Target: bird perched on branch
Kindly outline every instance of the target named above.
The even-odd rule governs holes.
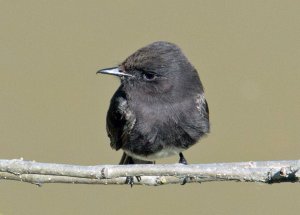
[[[182,153],[182,152],[194,144],[209,131],[209,112],[207,103],[204,94],[203,86],[196,70],[186,57],[178,46],[170,42],[158,41],[144,47],[138,50],[127,58],[123,63],[116,67],[99,70],[97,73],[114,75],[120,77],[121,84],[111,99],[110,106],[107,115],[107,132],[110,139],[110,146],[116,150],[122,149],[124,152],[119,164],[138,164],[153,163],[157,159],[174,155],[179,155],[179,163],[188,164]],[[128,177],[127,183],[133,184],[133,177]]]

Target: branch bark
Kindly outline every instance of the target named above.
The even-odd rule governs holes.
[[[176,184],[185,182],[189,183],[198,182],[196,183],[221,181],[252,182],[268,183],[268,184],[284,182],[300,182],[300,160],[274,161],[266,161],[230,163],[197,164],[187,165],[178,164],[152,165],[147,164],[139,165],[107,165],[87,166],[47,163],[40,163],[33,161],[25,161],[22,159],[15,159],[11,160],[0,160],[0,179],[21,181],[39,185],[46,183],[62,183],[85,184],[125,184],[126,176],[143,176],[139,181],[134,177],[134,185],[150,185],[154,186],[170,184]]]

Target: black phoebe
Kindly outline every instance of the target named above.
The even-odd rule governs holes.
[[[124,152],[120,164],[137,164],[154,163],[154,160],[173,155],[180,155],[179,163],[188,164],[181,152],[192,146],[203,136],[209,132],[209,112],[207,103],[205,99],[203,87],[197,72],[193,66],[188,60],[177,45],[168,42],[160,41],[151,44],[136,51],[117,67],[99,70],[97,73],[108,74],[119,76],[121,80],[121,85],[112,97],[109,109],[107,115],[107,132],[111,142],[111,147],[117,150],[122,149]],[[129,178],[128,183],[133,184],[133,179]]]

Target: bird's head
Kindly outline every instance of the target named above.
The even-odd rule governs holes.
[[[160,98],[164,97],[169,99],[176,98],[179,96],[187,96],[191,93],[204,91],[196,70],[188,60],[177,45],[167,42],[159,41],[153,43],[138,50],[127,58],[124,62],[117,67],[99,70],[97,73],[108,74],[119,76],[121,78],[121,82],[125,90],[131,92],[131,94],[141,94],[146,97],[153,97]]]

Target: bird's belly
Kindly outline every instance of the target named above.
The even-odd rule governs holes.
[[[124,152],[128,155],[132,157],[140,160],[153,161],[158,159],[167,157],[175,155],[177,155],[181,152],[185,150],[186,149],[175,147],[166,147],[168,148],[163,148],[163,149],[154,153],[146,155],[142,155],[136,154],[128,150],[124,150]]]

